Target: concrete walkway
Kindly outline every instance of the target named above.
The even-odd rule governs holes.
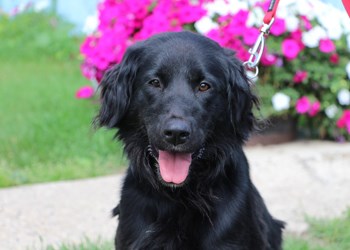
[[[41,249],[48,244],[58,244],[62,242],[78,242],[87,237],[93,240],[98,238],[109,239],[113,238],[117,223],[116,219],[110,218],[110,211],[117,203],[122,180],[122,175],[112,176],[85,180],[60,182],[18,187],[5,189],[0,189],[0,250],[31,249]],[[251,172],[252,178],[265,200],[271,212],[274,216],[287,222],[287,232],[301,233],[308,229],[304,219],[306,215],[327,218],[341,215],[350,205],[350,144],[341,144],[315,141],[317,142],[298,142],[287,144],[261,147],[259,146],[246,148],[246,152],[251,165]]]

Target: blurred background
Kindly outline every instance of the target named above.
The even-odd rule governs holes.
[[[245,62],[249,56],[248,51],[253,45],[258,35],[264,12],[270,1],[251,0],[247,1],[233,0],[199,1],[181,0],[153,0],[131,1],[96,0],[87,1],[79,0],[0,0],[0,192],[0,198],[5,196],[9,187],[40,183],[114,175],[124,172],[127,162],[123,154],[121,143],[112,139],[116,131],[95,130],[91,124],[99,106],[98,86],[104,72],[112,65],[119,62],[128,46],[159,32],[168,31],[190,30],[208,36],[223,46],[236,50],[239,58]],[[297,1],[283,0],[280,5],[260,66],[259,78],[254,80],[256,90],[261,98],[261,110],[255,112],[258,117],[269,120],[271,125],[254,134],[247,144],[262,148],[266,145],[281,143],[293,143],[297,140],[316,140],[317,145],[330,145],[341,166],[350,166],[349,153],[342,150],[349,147],[350,135],[350,21],[340,1],[327,0],[319,1],[303,0]],[[310,220],[311,229],[305,235],[289,237],[284,249],[350,249],[350,212],[344,216],[331,220]],[[81,244],[48,246],[47,249],[111,249],[111,241],[97,243],[88,239]],[[4,199],[0,199],[0,213],[2,206]],[[309,144],[299,144],[307,149]],[[248,153],[255,150],[248,146]]]

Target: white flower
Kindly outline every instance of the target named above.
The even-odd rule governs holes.
[[[330,5],[327,6],[329,7],[325,10],[318,16],[318,20],[321,26],[325,28],[327,30],[327,34],[329,38],[333,40],[337,40],[340,39],[343,34],[343,28],[340,17],[342,13],[341,12]]]
[[[335,117],[338,111],[338,107],[335,105],[333,104],[329,106],[325,109],[325,112],[327,116],[327,117],[331,119]]]
[[[248,0],[247,2],[252,6],[253,6],[257,3],[261,1],[262,0]]]
[[[248,19],[247,22],[247,26],[250,27],[257,26],[261,26],[263,22],[263,19],[265,14],[263,10],[259,8],[253,8],[249,13]]]
[[[205,5],[205,9],[207,10],[207,16],[212,17],[213,17],[217,14],[221,16],[223,16],[229,14],[234,14],[236,13],[240,10],[248,10],[249,4],[247,1],[227,0],[215,0]]]
[[[350,79],[350,60],[346,66],[346,71],[349,79]]]
[[[319,5],[319,1],[314,1],[316,0],[311,1],[305,0],[297,0],[296,2],[296,6],[297,12],[298,14],[307,16],[308,19],[313,19],[315,15],[315,8],[314,4],[318,5],[316,6],[318,7]],[[318,8],[317,9],[318,12]]]
[[[290,99],[291,99],[288,95],[278,92],[272,98],[272,102],[273,106],[276,111],[280,111],[288,109],[290,106]]]
[[[206,16],[204,16],[204,17],[197,21],[194,26],[199,33],[204,34],[208,33],[211,30],[218,27],[218,24],[214,22],[213,21],[210,17]]]
[[[320,25],[326,29],[328,37],[333,40],[339,40],[342,35],[347,33],[346,28],[346,26],[349,26],[349,20],[347,15],[346,17],[346,21],[345,23],[344,16],[345,12],[342,10],[334,6],[334,4],[324,3],[315,3],[315,6],[317,6],[317,10],[315,14]]]
[[[277,12],[276,11],[276,16],[279,18],[285,19],[287,17],[291,15],[293,15],[295,16],[297,12],[297,6],[295,0],[282,0],[284,1],[280,1]]]
[[[91,15],[86,18],[82,31],[86,34],[90,34],[94,32],[97,28],[99,22],[98,19],[97,14],[95,15]]]
[[[328,27],[327,30],[328,37],[333,40],[339,40],[343,34],[343,30],[340,25],[335,26],[333,27]]]
[[[229,0],[225,0],[229,3],[227,7],[229,8],[229,12],[232,14],[234,14],[238,12],[240,10],[248,10],[249,6],[249,3],[246,1]]]
[[[339,91],[337,97],[338,100],[341,105],[349,105],[350,103],[350,91],[346,89],[343,89]]]
[[[50,6],[50,1],[48,0],[40,0],[42,1],[37,1],[34,5],[33,7],[35,12],[40,12],[44,10]]]
[[[320,39],[326,38],[327,37],[327,33],[326,32],[323,28],[319,26],[316,26],[307,32],[304,32],[302,35],[302,40],[305,45],[310,48],[313,48],[318,47]]]
[[[227,2],[224,0],[216,0],[218,1],[214,1],[206,5],[207,12],[209,16],[209,17],[213,17],[215,14],[219,14],[220,16],[227,15],[229,12],[229,10]]]
[[[299,25],[299,20],[296,16],[290,15],[286,17],[285,20],[286,25],[286,29],[291,32],[295,31],[297,29]]]
[[[350,26],[349,17],[350,16],[346,15],[346,13],[342,13],[341,18],[342,25],[344,29],[344,33],[350,33]]]

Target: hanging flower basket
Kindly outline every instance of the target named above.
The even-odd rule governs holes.
[[[249,139],[246,144],[247,146],[264,145],[279,144],[294,141],[297,137],[297,123],[295,118],[288,116],[280,116],[276,117],[272,117],[267,121],[263,122],[263,125],[260,125],[261,128],[252,133]]]

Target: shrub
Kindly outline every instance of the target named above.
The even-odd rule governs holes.
[[[22,12],[12,15],[0,12],[0,57],[6,59],[40,59],[44,58],[63,59],[67,60],[68,59],[79,56],[79,45],[82,40],[82,38],[72,33],[73,25],[63,20],[59,17],[51,13],[43,11],[41,12],[36,12],[30,7]]]

